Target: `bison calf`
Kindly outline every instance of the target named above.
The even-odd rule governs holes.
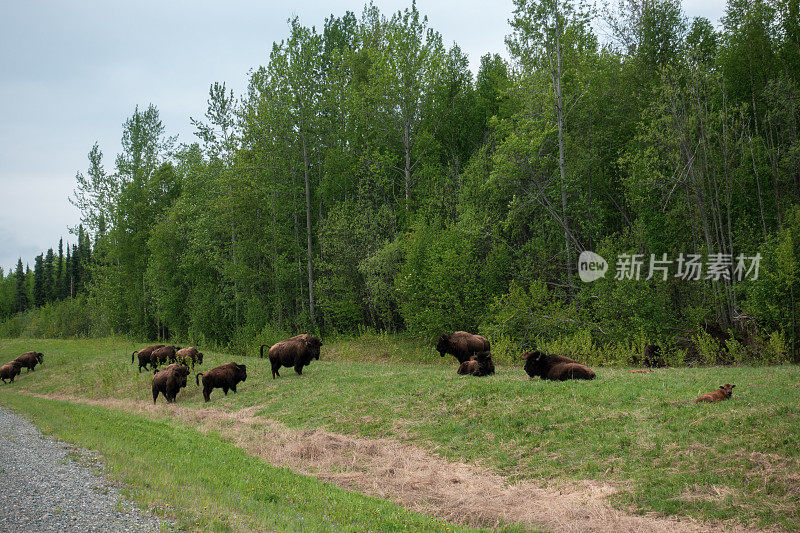
[[[735,386],[727,383],[721,386],[716,390],[702,395],[698,397],[695,401],[695,403],[707,402],[710,403],[716,402],[728,399],[732,396],[732,391]]]
[[[21,363],[21,367],[24,367],[28,369],[28,371],[35,370],[35,366],[42,363],[43,355],[44,354],[33,351],[29,351],[17,357],[15,360]]]
[[[595,373],[587,366],[577,362],[565,356],[545,354],[539,351],[527,352],[522,356],[525,360],[524,370],[531,377],[539,376],[542,379],[554,380],[581,379],[591,380],[596,377]]]
[[[470,360],[473,355],[480,352],[490,352],[490,343],[485,337],[462,331],[457,331],[452,334],[444,334],[440,336],[437,342],[436,349],[442,358],[447,352],[455,357],[460,364]]]
[[[282,367],[293,367],[295,371],[298,375],[302,375],[302,371],[303,367],[309,365],[313,358],[319,360],[322,343],[321,339],[307,334],[301,334],[279,342],[271,346],[263,345],[260,348],[260,355],[263,359],[264,352],[264,348],[268,347],[268,355],[270,360],[273,378],[280,377],[279,370]]]
[[[202,375],[203,387],[203,394],[205,402],[209,402],[211,392],[216,388],[222,388],[225,395],[230,391],[237,392],[236,387],[239,382],[243,382],[247,379],[246,369],[246,365],[241,365],[231,362],[214,368],[205,373],[198,373],[196,376],[196,385],[199,386],[199,379]]]
[[[185,366],[175,364],[171,364],[163,369],[155,371],[152,382],[152,389],[153,401],[155,405],[159,393],[163,394],[168,403],[173,403],[179,390],[187,386],[187,377],[189,374],[189,369]]]
[[[0,366],[0,380],[2,380],[5,384],[7,379],[9,382],[13,382],[15,377],[19,375],[23,364],[15,360]]]

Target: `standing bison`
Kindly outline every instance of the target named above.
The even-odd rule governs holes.
[[[173,403],[179,390],[186,387],[187,383],[187,377],[189,374],[189,369],[185,366],[177,364],[171,364],[163,369],[155,371],[152,382],[152,389],[153,401],[155,405],[159,393],[163,394],[168,403]]]
[[[202,365],[204,354],[200,352],[194,347],[189,347],[179,349],[176,353],[176,358],[178,362],[184,365],[191,363],[191,368],[194,368],[195,364]]]
[[[23,364],[15,360],[0,366],[0,380],[2,380],[5,384],[7,379],[9,382],[13,382],[15,377],[19,375]]]
[[[199,386],[199,379],[202,375],[203,387],[203,394],[205,402],[209,402],[211,392],[216,388],[222,388],[225,395],[231,390],[235,393],[237,384],[246,380],[247,376],[246,371],[246,365],[241,365],[231,362],[214,368],[205,373],[198,373],[196,376],[196,385]]]
[[[459,363],[463,363],[470,360],[473,355],[480,352],[490,352],[490,343],[485,337],[462,331],[457,331],[450,335],[444,334],[440,336],[437,342],[436,349],[442,358],[448,353],[456,357]]]
[[[143,367],[145,370],[149,364],[153,368],[159,365],[153,363],[152,356],[153,352],[158,349],[164,347],[164,345],[152,345],[132,353],[132,358],[131,362],[134,363],[134,356],[138,356],[139,364],[138,369],[140,373]]]
[[[171,363],[176,363],[176,352],[180,350],[180,348],[172,345],[157,347],[151,354],[151,364],[154,368],[168,362]]]
[[[29,351],[17,357],[15,360],[21,363],[21,367],[24,367],[28,369],[28,371],[35,370],[35,366],[42,363],[43,355],[44,354],[33,351]]]
[[[554,380],[583,379],[590,380],[595,378],[595,373],[588,367],[565,356],[548,354],[538,351],[527,352],[522,356],[525,360],[524,370],[531,377],[539,376],[542,379]]]
[[[307,334],[301,334],[279,342],[271,346],[267,345],[261,345],[260,350],[260,357],[264,357],[264,348],[268,347],[268,355],[270,359],[273,379],[280,377],[279,370],[282,367],[293,367],[295,371],[298,375],[302,375],[302,371],[303,367],[309,365],[313,358],[319,360],[322,343],[321,339]]]

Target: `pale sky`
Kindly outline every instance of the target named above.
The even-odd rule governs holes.
[[[115,155],[119,151],[122,125],[138,105],[145,109],[150,102],[158,108],[168,135],[177,135],[180,143],[196,142],[189,118],[203,118],[210,83],[223,82],[239,96],[246,88],[249,69],[266,64],[272,43],[288,36],[287,18],[298,16],[302,24],[321,27],[326,16],[352,11],[359,17],[365,3],[354,1],[321,2],[298,0],[290,2],[141,0],[137,2],[97,1],[27,0],[3,3],[0,19],[0,266],[6,274],[20,258],[32,267],[35,256],[51,247],[56,248],[60,237],[75,242],[66,228],[77,225],[80,213],[67,201],[74,188],[76,171],[86,172],[88,150],[98,141],[107,171],[113,172]],[[473,73],[484,53],[498,53],[508,57],[504,42],[513,8],[513,1],[417,0],[418,10],[428,17],[430,26],[440,32],[447,46],[457,43],[470,58]],[[705,16],[716,24],[724,12],[725,0],[683,2],[688,17]],[[411,1],[375,0],[375,4],[386,15],[409,6]]]

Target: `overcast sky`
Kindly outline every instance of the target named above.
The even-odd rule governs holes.
[[[168,135],[178,135],[180,143],[195,142],[189,117],[203,118],[210,83],[223,81],[239,96],[246,88],[248,70],[266,63],[271,45],[287,36],[287,19],[297,15],[303,24],[320,27],[328,14],[340,15],[349,10],[361,15],[364,3],[357,1],[318,2],[302,0],[286,2],[141,0],[137,2],[26,0],[5,3],[0,18],[0,267],[7,273],[19,257],[32,267],[35,255],[57,246],[60,236],[75,242],[66,229],[79,223],[79,213],[69,202],[76,171],[86,172],[88,150],[98,141],[107,171],[111,171],[119,148],[123,123],[137,106],[157,105]],[[481,55],[491,51],[508,56],[504,42],[513,5],[512,0],[417,0],[417,6],[448,45],[456,42],[469,57],[475,73]],[[724,0],[684,2],[687,16],[705,16],[716,24],[724,12]],[[375,0],[375,4],[387,15],[410,5],[410,1]]]

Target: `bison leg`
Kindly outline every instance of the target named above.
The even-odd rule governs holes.
[[[227,396],[229,388],[226,386],[224,386],[223,389],[224,394]]]
[[[158,389],[154,388],[153,388],[152,392],[153,396],[153,403],[155,404],[159,393]]]
[[[236,388],[236,384],[232,384],[230,388],[231,391],[235,393],[237,392]]]
[[[279,374],[280,362],[275,361],[271,361],[271,364],[272,376],[274,380],[276,376],[279,377],[281,376]]]
[[[302,365],[296,365],[294,368],[295,372],[299,375],[302,375],[302,370],[304,365],[300,364]]]
[[[205,403],[210,401],[210,394],[212,390],[212,388],[206,387],[204,386],[203,393]]]

